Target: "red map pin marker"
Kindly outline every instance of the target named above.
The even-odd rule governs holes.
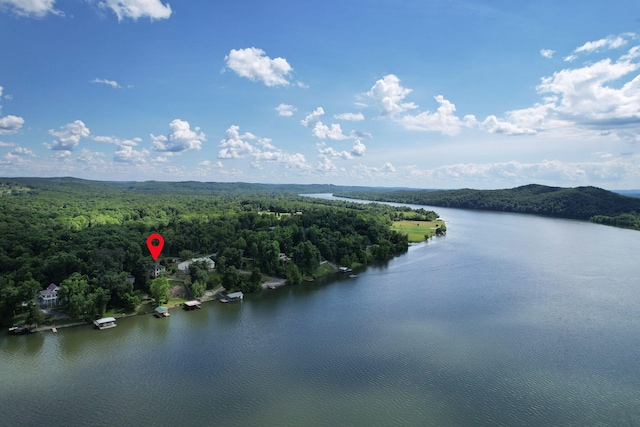
[[[164,240],[161,235],[156,233],[157,234],[151,234],[147,239],[147,246],[155,262],[160,254],[163,248],[164,244]],[[153,245],[153,240],[158,240],[159,243],[157,245]]]

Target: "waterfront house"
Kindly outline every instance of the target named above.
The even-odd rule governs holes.
[[[152,279],[155,279],[161,276],[162,273],[165,272],[166,268],[163,265],[156,263],[151,266],[149,274]]]
[[[60,288],[52,282],[46,289],[41,291],[38,299],[40,306],[47,307],[58,305],[59,301],[57,293]]]
[[[285,263],[289,263],[291,262],[291,258],[289,257],[284,253],[280,253],[279,255],[279,259]]]

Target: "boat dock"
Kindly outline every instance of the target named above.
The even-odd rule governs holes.
[[[183,308],[188,311],[190,310],[197,309],[201,309],[201,302],[196,300],[191,300],[193,301],[188,301],[183,304]]]
[[[93,323],[97,329],[101,330],[116,327],[116,319],[112,317],[108,317],[106,318],[102,318],[94,321]]]

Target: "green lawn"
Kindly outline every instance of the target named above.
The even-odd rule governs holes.
[[[421,221],[411,220],[397,221],[393,223],[392,228],[393,229],[409,236],[409,242],[421,242],[431,237],[435,234],[437,227],[441,227],[445,224],[443,220],[438,219],[434,221]]]

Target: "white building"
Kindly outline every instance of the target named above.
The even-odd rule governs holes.
[[[38,300],[40,305],[47,307],[58,305],[59,302],[57,293],[60,288],[56,285],[52,283],[45,289],[41,291]]]
[[[201,261],[206,263],[208,267],[208,270],[213,270],[215,267],[215,262],[209,258],[207,257],[203,257],[201,258],[194,258],[190,260],[184,261],[178,264],[178,273],[187,274],[189,271],[189,267],[191,263]]]

